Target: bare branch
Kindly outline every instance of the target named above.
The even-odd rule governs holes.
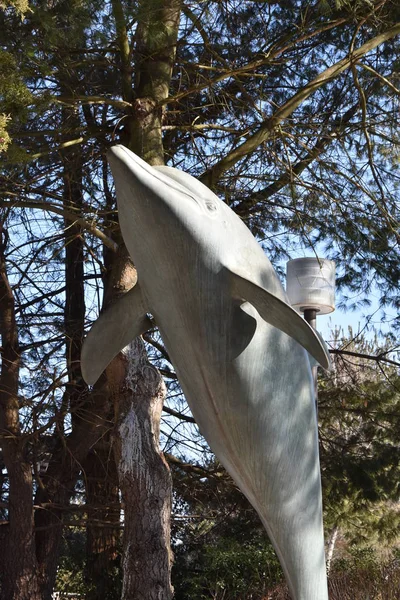
[[[163,410],[164,412],[181,420],[191,423],[195,424],[196,422],[194,418],[183,414],[168,407],[164,405]]]
[[[377,362],[384,362],[396,366],[400,367],[400,362],[395,361],[385,357],[385,353],[381,353],[377,355],[371,355],[350,351],[338,349],[329,349],[329,353],[336,355],[343,355],[356,357]]]
[[[55,103],[64,104],[72,106],[76,106],[76,104],[104,104],[112,106],[123,109],[132,107],[131,103],[124,100],[119,100],[108,98],[101,96],[75,96],[71,97],[65,96],[53,96],[52,99]]]
[[[353,106],[339,119],[330,127],[330,130],[320,137],[316,142],[312,148],[306,149],[306,155],[284,173],[265,189],[255,192],[251,198],[245,200],[235,209],[238,214],[245,213],[260,201],[264,201],[271,197],[290,183],[298,181],[300,175],[313,161],[317,159],[332,142],[337,139],[338,135],[348,124],[358,109],[358,102]]]
[[[202,466],[184,462],[179,459],[173,455],[168,453],[164,453],[164,456],[169,463],[175,465],[183,470],[187,472],[191,472],[199,475],[203,477],[211,476],[216,477],[214,476],[220,477],[226,474],[226,472],[219,469],[210,470]]]
[[[359,62],[358,65],[364,69],[370,72],[379,79],[387,86],[397,95],[400,95],[400,89],[396,88],[394,84],[389,81],[388,79],[368,65],[364,63]]]
[[[32,160],[40,158],[61,150],[71,146],[83,143],[85,141],[90,138],[88,138],[80,137],[73,140],[69,140],[60,144],[56,147],[52,147],[52,148],[47,150],[30,155],[30,157]]]
[[[92,223],[90,223],[83,218],[78,216],[72,212],[69,211],[44,202],[34,201],[21,201],[19,200],[15,201],[3,200],[2,202],[13,207],[29,208],[38,209],[46,211],[63,216],[63,217],[85,229],[102,241],[103,244],[115,252],[117,251],[118,246],[112,239],[107,236]]]
[[[394,37],[400,33],[400,23],[397,23],[387,31],[371,39],[346,57],[333,65],[321,73],[298,92],[284,104],[270,117],[259,127],[257,131],[238,147],[233,150],[202,175],[201,181],[212,188],[224,172],[232,167],[241,159],[252,152],[268,139],[280,123],[291,115],[306,99],[321,87],[338,76],[357,62],[363,56],[384,42]]]
[[[196,85],[162,101],[161,105],[178,101],[187,96],[211,87],[227,78],[241,76],[249,73],[254,74],[256,69],[264,65],[269,64],[290,48],[295,44],[318,35],[323,32],[343,24],[347,22],[348,18],[342,18],[327,24],[315,31],[307,33],[293,40],[284,46],[279,46],[279,41],[275,42],[268,52],[264,54],[259,58],[247,64],[234,68],[226,68],[221,74],[210,80],[207,80],[203,83]],[[224,63],[227,62],[216,53],[209,40],[207,35],[196,16],[188,7],[184,7],[183,11],[192,19],[195,26],[199,32],[207,49],[219,60]],[[204,69],[210,69],[210,67],[200,66]],[[283,41],[287,42],[286,35]]]

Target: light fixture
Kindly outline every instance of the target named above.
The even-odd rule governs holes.
[[[322,315],[332,313],[335,309],[335,261],[314,257],[293,259],[287,262],[287,295],[292,306],[300,312],[304,313],[304,318],[315,328],[317,314]]]

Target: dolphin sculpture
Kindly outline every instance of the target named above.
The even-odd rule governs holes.
[[[138,283],[96,320],[83,346],[82,373],[87,383],[93,384],[116,354],[151,326],[147,313],[153,314],[176,371],[185,396],[202,433],[216,455],[259,514],[278,555],[294,600],[327,600],[316,411],[310,361],[314,360],[325,368],[329,368],[329,357],[326,349],[314,331],[291,306],[271,264],[251,233],[237,215],[204,185],[186,173],[167,167],[151,167],[124,146],[111,147],[108,156],[116,187],[120,225],[124,240],[138,271]]]

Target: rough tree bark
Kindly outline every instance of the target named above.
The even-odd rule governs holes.
[[[112,361],[106,371],[109,392],[114,403],[116,416],[114,439],[114,450],[119,476],[119,484],[123,498],[125,519],[123,539],[123,581],[122,600],[148,599],[167,600],[172,597],[172,589],[170,581],[171,567],[170,534],[170,522],[172,487],[170,471],[159,449],[159,425],[165,394],[165,388],[160,374],[148,361],[143,341],[139,338]],[[105,303],[117,301],[119,296],[129,290],[136,282],[136,272],[127,254],[125,246],[120,240],[119,250],[115,258],[108,289],[105,295]]]
[[[159,449],[159,424],[165,396],[165,386],[159,373],[148,361],[142,340],[138,337],[117,358],[122,379],[114,381],[114,388],[118,396],[119,412],[116,439],[114,447],[118,466],[120,487],[125,503],[123,574],[122,599],[144,598],[151,600],[172,598],[172,588],[170,582],[171,561],[170,542],[171,482],[169,469]],[[109,378],[110,384],[118,371],[114,363]],[[121,394],[121,382],[124,390]]]
[[[159,449],[159,426],[165,391],[161,376],[148,361],[143,341],[137,339],[109,365],[106,371],[110,390],[115,400],[117,415],[114,447],[125,510],[125,524],[123,542],[123,599],[167,600],[173,596],[170,578],[172,560],[170,546],[170,520],[172,487],[170,471]],[[133,113],[128,111],[125,122],[126,130],[123,142],[150,164],[164,164],[164,153],[162,141],[162,114],[161,103],[168,95],[175,53],[180,13],[180,0],[143,0],[139,3],[135,53],[135,87],[132,91],[132,53],[129,43],[122,3],[118,0],[112,0],[113,15],[115,20],[123,86],[124,100],[133,103]],[[105,291],[105,304],[115,301],[121,293],[129,290],[135,282],[135,273],[121,239],[120,248],[111,269],[112,275],[107,281],[108,285]]]
[[[14,297],[7,275],[5,253],[7,234],[0,223],[0,329],[2,341],[2,363],[0,377],[0,432],[4,463],[7,469],[9,480],[8,523],[6,536],[4,540],[6,547],[1,549],[3,554],[1,588],[3,597],[8,600],[41,600],[40,588],[38,579],[33,530],[34,517],[32,496],[33,492],[32,465],[26,455],[26,450],[20,424],[18,391],[20,359]]]
[[[168,98],[176,48],[181,7],[181,0],[142,0],[139,5],[139,17],[136,35],[134,108],[135,118],[131,121],[129,147],[151,165],[164,165],[164,153],[162,137],[163,102]]]
[[[114,568],[117,564],[120,533],[120,508],[118,478],[114,455],[111,448],[110,432],[106,432],[104,437],[92,448],[83,464],[84,477],[86,494],[87,518],[87,525],[85,579],[89,585],[89,589],[86,595],[86,600],[96,600],[110,597],[116,588]]]

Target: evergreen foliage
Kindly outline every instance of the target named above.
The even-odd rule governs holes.
[[[11,315],[11,328],[1,319],[0,444],[0,547],[8,548],[0,558],[16,573],[33,573],[29,600],[49,599],[58,567],[58,589],[67,588],[66,573],[77,572],[86,553],[86,570],[79,573],[77,586],[91,600],[107,592],[120,594],[120,510],[116,465],[112,457],[117,402],[104,382],[93,391],[82,382],[77,358],[85,331],[111,296],[124,290],[124,258],[112,183],[104,155],[109,145],[122,142],[153,162],[163,144],[165,161],[202,179],[248,223],[277,268],[295,253],[322,254],[337,261],[341,307],[370,309],[372,292],[393,329],[389,337],[337,336],[332,346],[337,370],[321,379],[319,405],[321,452],[327,538],[336,527],[352,554],[343,562],[346,573],[369,568],[368,560],[353,558],[365,548],[398,547],[400,388],[398,354],[399,264],[399,58],[400,8],[397,0],[287,0],[276,2],[231,0],[182,3],[177,42],[167,0],[110,0],[0,1],[0,227],[1,315]],[[280,568],[256,515],[216,463],[192,419],[157,330],[146,335],[148,354],[166,378],[168,394],[161,426],[162,443],[174,475],[174,577],[177,598],[261,598],[281,580]],[[72,542],[57,561],[62,536]],[[13,517],[14,492],[20,513]],[[391,564],[397,569],[395,550]]]

